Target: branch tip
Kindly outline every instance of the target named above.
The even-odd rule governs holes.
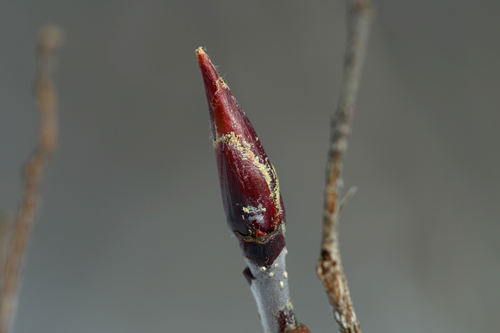
[[[42,29],[39,35],[38,42],[38,46],[43,49],[48,50],[54,50],[54,51],[58,49],[62,43],[64,38],[62,30],[58,27],[54,25],[48,25]]]

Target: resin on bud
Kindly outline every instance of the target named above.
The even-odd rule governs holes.
[[[207,54],[200,47],[196,52],[204,82],[206,95],[209,108],[211,124],[223,202],[229,228],[237,236],[244,256],[250,260],[262,266],[270,266],[278,256],[285,245],[284,231],[285,225],[285,213],[275,169],[269,160],[253,127],[223,79],[218,75]]]

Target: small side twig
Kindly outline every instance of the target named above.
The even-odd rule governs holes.
[[[360,325],[354,310],[346,278],[344,274],[340,255],[338,233],[340,211],[346,201],[339,198],[342,186],[341,172],[343,156],[347,148],[347,138],[350,132],[354,109],[354,105],[359,83],[373,12],[371,0],[347,0],[347,27],[348,33],[342,84],[337,109],[331,124],[331,136],[327,166],[323,221],[323,232],[320,258],[317,265],[317,273],[323,284],[328,298],[333,308],[335,320],[341,333],[361,333]]]
[[[48,161],[53,154],[57,144],[57,100],[55,91],[52,81],[54,66],[54,56],[62,41],[62,34],[58,27],[50,26],[43,29],[40,34],[37,47],[37,70],[35,80],[36,95],[40,114],[40,129],[38,145],[34,153],[27,163],[24,171],[22,197],[12,231],[1,288],[0,313],[0,333],[6,333],[10,331],[17,306],[17,302],[21,273],[26,250],[35,219],[39,202],[38,194],[43,173]]]

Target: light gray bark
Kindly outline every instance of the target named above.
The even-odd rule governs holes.
[[[270,267],[260,267],[248,260],[246,262],[254,278],[251,283],[250,289],[256,301],[262,324],[266,333],[280,333],[278,318],[280,311],[290,312],[293,308],[289,293],[288,280],[288,274],[286,270],[286,266],[285,259],[287,251],[285,247],[275,261]],[[293,319],[295,319],[292,312]]]

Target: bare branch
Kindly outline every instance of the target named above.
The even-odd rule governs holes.
[[[5,333],[10,332],[17,307],[17,302],[21,273],[26,250],[31,231],[33,227],[39,203],[38,195],[43,172],[56,147],[57,141],[57,100],[52,81],[52,76],[54,68],[54,56],[62,41],[62,34],[58,27],[50,26],[43,29],[39,36],[37,48],[37,71],[35,81],[36,94],[40,113],[40,129],[38,145],[34,153],[25,166],[23,182],[22,198],[13,227],[8,254],[6,259],[4,275],[1,291],[0,310],[0,332]]]
[[[341,333],[361,333],[360,325],[353,307],[347,282],[342,266],[338,240],[339,216],[341,209],[345,205],[345,200],[340,200],[340,194],[342,186],[341,172],[343,156],[347,148],[347,138],[350,132],[354,109],[354,105],[359,83],[373,12],[371,0],[347,0],[347,40],[343,78],[338,105],[331,124],[331,137],[327,167],[323,222],[323,233],[320,258],[317,265],[317,273],[323,284],[328,298],[333,308],[335,320]]]
[[[10,241],[12,232],[12,223],[13,217],[6,215],[2,215],[0,218],[0,285],[2,285],[4,280],[5,274],[5,269],[7,257],[10,245]]]

